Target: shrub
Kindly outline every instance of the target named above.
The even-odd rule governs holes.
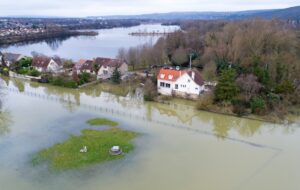
[[[255,97],[251,100],[250,104],[252,112],[253,113],[260,115],[264,114],[266,108],[266,104],[264,99],[260,97]]]
[[[83,73],[78,75],[79,79],[79,84],[81,85],[89,82],[91,78],[91,74],[89,73],[83,72]]]
[[[28,75],[36,77],[41,75],[41,74],[38,70],[34,69],[33,69],[29,71],[28,74]]]
[[[148,79],[145,84],[144,89],[144,100],[147,101],[153,101],[154,99],[157,95],[157,90],[155,84],[150,80],[152,79]]]
[[[196,106],[197,109],[200,110],[209,110],[211,105],[213,105],[213,102],[214,98],[212,93],[206,93],[202,95],[201,95],[198,100]]]
[[[276,87],[275,92],[279,94],[287,94],[292,93],[296,90],[295,89],[293,85],[290,81],[286,80],[283,81],[283,82]]]
[[[58,76],[60,77],[51,77],[49,78],[49,82],[54,85],[59,86],[71,88],[77,88],[78,86],[78,84],[74,81],[70,79],[65,78]]]

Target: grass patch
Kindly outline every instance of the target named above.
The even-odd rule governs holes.
[[[42,150],[35,155],[32,161],[33,165],[36,165],[47,162],[49,163],[49,168],[56,170],[65,170],[77,168],[112,160],[119,159],[123,157],[129,152],[134,149],[134,145],[130,141],[135,138],[138,134],[134,132],[127,131],[117,128],[109,128],[111,129],[98,131],[99,130],[91,130],[89,129],[83,130],[81,136],[71,136],[69,139],[62,143],[57,144],[49,148]],[[109,154],[110,147],[117,145],[121,147],[123,151],[123,154],[117,156],[113,156]],[[87,146],[88,151],[85,153],[80,153],[80,149],[84,146]]]
[[[87,121],[88,124],[94,126],[109,126],[114,127],[118,126],[118,123],[104,118],[93,118],[95,119],[91,119]]]

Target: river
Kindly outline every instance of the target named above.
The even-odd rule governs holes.
[[[101,189],[110,190],[120,189],[127,190],[151,190],[155,189],[190,190],[251,190],[255,189],[268,190],[299,190],[300,168],[300,137],[299,123],[288,125],[279,125],[198,111],[189,106],[177,103],[173,103],[169,105],[143,102],[140,89],[123,96],[118,96],[101,90],[101,85],[97,85],[90,88],[77,90],[60,88],[36,83],[4,78],[0,80],[0,90],[2,105],[0,116],[0,182],[2,190],[51,190],[55,189],[74,190],[80,189],[91,190],[97,190]],[[78,135],[81,130],[90,127],[84,122],[93,117],[105,117],[119,122],[122,128],[142,133],[134,142],[136,146],[135,150],[122,159],[81,169],[62,172],[49,172],[45,166],[32,166],[30,162],[32,154],[41,149],[66,140],[71,135]]]
[[[55,39],[29,43],[25,43],[0,47],[0,51],[6,52],[19,53],[25,55],[30,56],[32,52],[36,52],[44,54],[50,56],[57,55],[64,58],[72,59],[76,61],[80,59],[91,59],[97,57],[102,57],[115,58],[120,48],[128,48],[149,43],[153,44],[158,40],[160,36],[133,36],[128,34],[132,32],[143,31],[153,32],[151,31],[167,32],[171,32],[180,28],[177,26],[163,26],[159,24],[143,24],[143,25],[126,28],[120,28],[106,29],[96,30],[99,34],[96,36],[81,36],[66,38],[59,38]]]

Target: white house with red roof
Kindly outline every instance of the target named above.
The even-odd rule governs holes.
[[[206,90],[205,88],[204,81],[201,75],[198,71],[190,69],[183,70],[177,69],[167,68],[169,69],[161,69],[157,77],[157,84],[158,92],[163,95],[168,95],[168,96],[172,95],[185,97],[190,98],[195,98],[197,97]]]

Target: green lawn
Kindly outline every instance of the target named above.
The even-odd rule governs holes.
[[[34,165],[39,165],[37,164],[48,162],[50,169],[59,170],[63,170],[72,169],[112,160],[122,158],[135,147],[130,141],[135,138],[138,134],[134,132],[127,131],[117,128],[111,128],[107,130],[91,130],[89,129],[83,130],[81,136],[71,136],[69,139],[62,143],[57,144],[49,148],[42,150],[35,155],[32,161]],[[110,148],[115,145],[120,146],[124,153],[118,156],[113,156],[109,154]],[[87,145],[88,153],[80,153],[80,149]]]
[[[107,119],[105,118],[93,118],[95,119],[91,119],[87,121],[88,124],[94,126],[109,126],[114,127],[118,126],[118,123]]]

